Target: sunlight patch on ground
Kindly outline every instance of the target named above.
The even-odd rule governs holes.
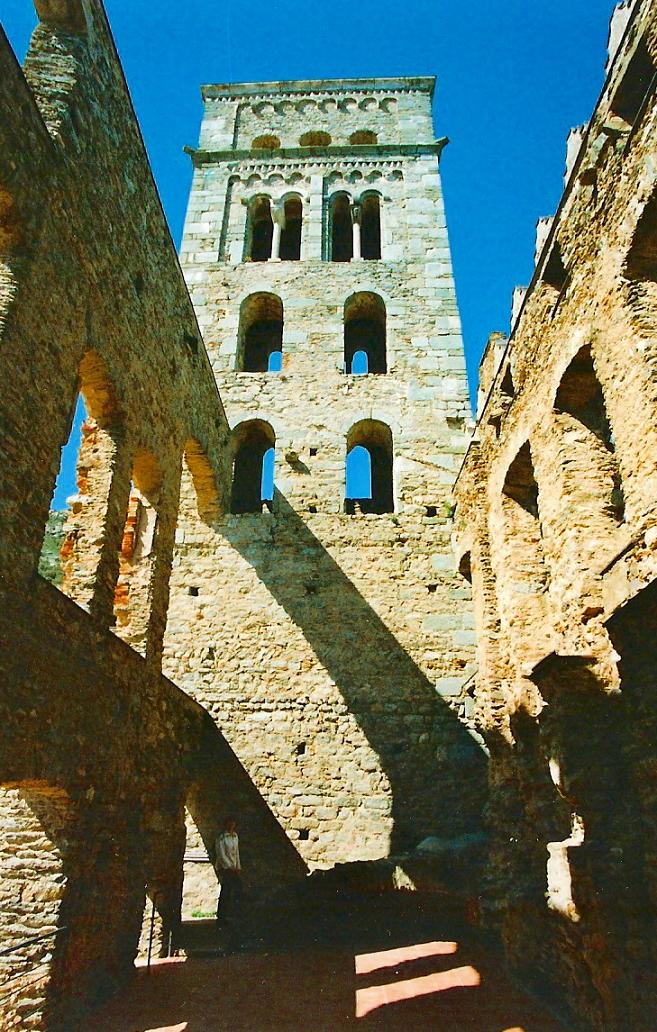
[[[435,941],[378,952],[355,956],[355,970],[357,975],[367,974],[385,968],[394,967],[409,961],[436,956],[452,955],[458,951],[458,944],[454,942],[446,942]]]
[[[477,988],[481,983],[481,976],[473,966],[465,966],[446,971],[380,986],[376,986],[356,991],[356,1017],[360,1018],[381,1007],[411,999],[456,988]]]

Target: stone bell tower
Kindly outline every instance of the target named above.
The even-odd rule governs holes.
[[[233,468],[232,509],[209,526],[198,519],[188,478],[185,512],[179,526],[165,662],[168,672],[209,709],[277,817],[311,865],[374,858],[414,845],[427,834],[458,834],[476,824],[485,787],[484,757],[469,724],[474,653],[469,584],[453,567],[450,545],[451,489],[465,450],[470,409],[439,172],[443,141],[433,138],[431,77],[213,85],[203,88],[205,110],[199,148],[191,151],[194,177],[182,250],[183,266],[232,431]]]

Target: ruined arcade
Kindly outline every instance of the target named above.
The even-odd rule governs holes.
[[[590,122],[569,136],[564,196],[554,217],[539,221],[534,278],[514,295],[511,335],[492,334],[481,363],[476,422],[473,432],[440,175],[446,140],[433,129],[431,77],[206,85],[181,255],[175,254],[101,0],[37,0],[39,20],[23,69],[0,33],[0,471],[0,1027],[52,1031],[137,1027],[137,1020],[93,1008],[140,981],[134,958],[158,954],[201,986],[220,978],[219,1014],[202,1013],[201,1028],[242,1007],[218,960],[198,959],[192,947],[216,901],[213,842],[227,814],[238,814],[253,934],[237,963],[264,988],[275,968],[265,934],[276,926],[289,953],[306,914],[318,949],[327,912],[364,914],[363,942],[393,914],[407,914],[399,945],[422,933],[447,966],[406,982],[408,997],[435,976],[434,1003],[489,983],[502,966],[556,1015],[538,1014],[506,985],[513,1010],[474,1011],[473,1027],[652,1032],[654,1027],[656,866],[655,566],[657,214],[657,0],[620,3],[612,22],[606,84]],[[48,509],[78,399],[85,409],[75,491],[64,515]],[[357,1028],[367,1011],[352,990],[356,939],[348,952],[343,1025],[318,1009],[318,1027]],[[407,1012],[412,1027],[453,1027],[438,1011]],[[474,943],[480,971],[448,958]],[[148,1012],[148,1028],[176,1026]]]

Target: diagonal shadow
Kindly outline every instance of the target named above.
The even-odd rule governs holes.
[[[302,632],[321,664],[325,667],[376,754],[391,785],[393,829],[391,853],[407,850],[428,834],[454,836],[480,828],[487,789],[487,762],[484,754],[426,676],[282,494],[276,490],[271,520],[272,549],[253,549],[242,525],[228,522],[222,526],[222,534],[249,563],[270,592]]]

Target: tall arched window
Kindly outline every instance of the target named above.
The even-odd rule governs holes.
[[[330,247],[330,260],[336,262],[350,262],[353,256],[353,235],[351,205],[349,196],[342,192],[334,195],[331,199],[329,225]]]
[[[347,373],[366,371],[370,373],[385,373],[387,369],[386,346],[386,311],[384,302],[380,296],[371,292],[358,292],[348,298],[344,307],[344,368]],[[354,359],[358,353],[365,353],[367,360],[367,369],[358,368],[354,369]]]
[[[256,419],[247,421],[238,425],[233,432],[232,442],[233,454],[233,475],[231,501],[231,512],[237,514],[260,513],[264,504],[273,500],[274,460],[275,436],[272,427],[265,421]]]
[[[366,419],[358,422],[350,429],[347,440],[345,511],[352,514],[356,512],[381,514],[394,511],[393,488],[393,446],[392,433],[387,425],[377,420]]]
[[[283,304],[279,297],[269,293],[259,292],[248,297],[241,303],[240,312],[236,366],[237,371],[252,372],[279,371],[282,351],[283,325]]]
[[[363,259],[376,260],[381,258],[381,233],[380,210],[380,197],[378,193],[372,192],[364,195],[361,200],[361,254]]]
[[[569,500],[567,525],[563,530],[571,540],[577,542],[580,560],[590,566],[616,551],[617,531],[624,518],[624,498],[620,471],[602,389],[596,375],[589,345],[579,351],[566,370],[556,393],[554,404],[554,418],[561,438],[564,457],[563,469],[564,489]],[[586,533],[582,533],[582,519],[585,515]]]
[[[253,261],[267,261],[271,256],[273,233],[273,224],[270,199],[266,196],[258,196],[250,202],[249,209],[246,256]]]
[[[287,198],[284,202],[284,218],[280,242],[280,260],[299,260],[301,256],[302,208],[301,197],[294,195]]]

